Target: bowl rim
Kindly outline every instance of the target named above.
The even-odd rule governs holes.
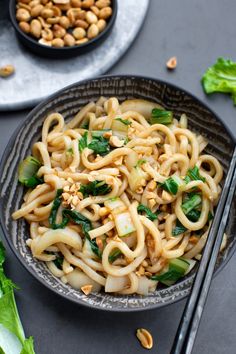
[[[230,129],[225,124],[223,120],[210,108],[195,95],[176,85],[160,79],[141,75],[133,75],[123,74],[121,75],[104,75],[88,79],[82,80],[67,86],[57,91],[49,96],[31,110],[26,117],[17,127],[11,136],[3,152],[0,163],[0,177],[2,173],[4,165],[12,145],[15,139],[23,125],[26,124],[37,111],[42,108],[51,101],[60,96],[64,91],[69,90],[83,84],[85,84],[91,81],[101,81],[104,79],[140,79],[154,81],[180,91],[189,96],[204,108],[208,110],[223,126],[234,144],[236,140]],[[3,206],[0,202],[0,225],[4,239],[13,253],[24,268],[36,279],[43,285],[56,294],[78,305],[82,305],[95,310],[114,312],[141,312],[163,307],[179,302],[188,296],[189,292],[177,298],[173,298],[167,302],[160,302],[155,304],[151,304],[146,307],[138,307],[104,308],[85,302],[79,298],[75,299],[71,298],[64,294],[59,292],[48,284],[34,272],[32,268],[28,267],[24,260],[16,249],[8,236],[8,232],[5,226],[5,221],[3,218]],[[214,272],[213,277],[215,277],[227,264],[233,255],[236,249],[236,241],[229,251],[228,255]]]
[[[59,54],[63,52],[67,52],[71,51],[82,50],[91,46],[96,43],[101,39],[106,36],[112,28],[114,26],[117,15],[118,8],[118,4],[117,0],[111,0],[112,2],[112,16],[111,16],[105,29],[94,38],[85,43],[80,45],[76,45],[69,47],[64,47],[60,48],[47,46],[40,44],[37,40],[33,38],[29,35],[22,31],[16,19],[15,11],[16,7],[16,0],[10,0],[9,3],[9,14],[11,22],[16,32],[22,36],[23,36],[25,40],[43,50],[47,50],[56,53],[56,52]]]

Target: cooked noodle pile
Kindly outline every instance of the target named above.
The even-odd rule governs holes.
[[[222,167],[216,158],[203,152],[207,144],[204,137],[196,134],[187,128],[187,117],[183,113],[178,121],[170,111],[165,110],[157,104],[142,100],[127,100],[120,104],[115,97],[108,99],[101,97],[96,103],[92,102],[83,107],[67,125],[60,113],[52,113],[45,120],[42,131],[42,140],[33,145],[32,155],[22,162],[19,169],[19,181],[29,188],[25,195],[21,208],[13,213],[13,219],[25,218],[30,226],[30,239],[26,240],[35,258],[46,263],[53,275],[77,289],[82,289],[86,295],[105,287],[105,292],[114,292],[122,294],[131,294],[136,293],[145,295],[155,290],[158,283],[171,285],[190,271],[201,254],[206,241],[210,224],[221,189],[219,184],[223,174]]]

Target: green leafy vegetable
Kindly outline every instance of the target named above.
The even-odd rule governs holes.
[[[15,300],[14,293],[14,288],[16,287],[12,281],[6,277],[5,272],[4,274],[3,264],[5,260],[5,250],[1,241],[0,242],[0,353],[8,354],[17,352],[21,354],[35,354],[33,346],[33,338],[31,337],[28,339],[25,338],[24,332],[19,316]]]
[[[187,260],[181,258],[178,258],[170,260],[169,264],[169,268],[166,272],[152,276],[151,279],[159,281],[164,284],[168,286],[172,285],[173,284],[182,277],[184,276],[188,269],[190,264]]]
[[[88,143],[88,133],[87,130],[79,141],[79,151],[81,152],[87,147]]]
[[[176,223],[176,227],[172,230],[172,234],[173,236],[177,236],[185,232],[186,231],[188,230],[183,226],[179,220],[177,220]]]
[[[129,144],[127,143],[131,140],[127,137],[125,137],[124,141],[124,145]]]
[[[64,228],[67,224],[69,222],[69,218],[67,221],[67,218],[63,218],[62,222],[59,224],[56,223],[57,213],[62,201],[62,195],[63,191],[62,189],[58,189],[56,195],[55,199],[54,199],[53,203],[49,217],[49,223],[52,229],[57,229]]]
[[[203,180],[201,181],[205,182],[205,178],[201,176],[199,172],[199,168],[196,166],[193,168],[188,170],[187,172],[187,176],[185,178],[185,182],[188,183],[191,181],[198,180]]]
[[[155,214],[146,206],[142,204],[140,204],[137,209],[138,213],[142,213],[142,212],[146,213],[147,218],[148,218],[152,221],[156,220],[160,212],[159,211]]]
[[[119,121],[125,125],[128,126],[132,124],[128,119],[117,118],[114,120]]]
[[[94,196],[103,195],[110,193],[111,189],[111,187],[104,181],[100,181],[96,180],[87,184],[81,184],[80,189],[79,191],[82,193],[85,198],[89,196],[90,195]]]
[[[176,195],[180,186],[184,183],[183,182],[180,177],[176,176],[171,176],[173,177],[169,177],[165,182],[161,184],[161,187],[171,194]]]
[[[94,153],[98,154],[102,156],[105,155],[110,152],[110,149],[109,140],[103,137],[104,136],[98,136],[100,137],[95,138],[89,143],[88,147],[94,151]]]
[[[89,121],[84,121],[82,125],[81,126],[82,129],[84,129],[88,130],[89,126]]]
[[[65,227],[69,222],[71,218],[74,223],[81,225],[82,229],[82,231],[87,239],[89,240],[91,247],[92,251],[99,257],[101,258],[101,252],[98,247],[95,240],[91,240],[90,235],[89,237],[89,232],[92,228],[92,226],[90,220],[75,210],[63,209],[62,214],[62,221],[59,225],[56,222],[57,213],[61,203],[61,198],[62,190],[61,189],[57,190],[56,198],[54,200],[53,204],[49,218],[49,223],[52,229],[66,228]],[[58,260],[60,263],[61,261]]]
[[[203,88],[207,94],[213,93],[215,92],[228,93],[232,94],[232,98],[235,105],[236,105],[236,63],[231,60],[222,58],[218,58],[217,62],[213,66],[209,67],[203,76],[202,79]]]
[[[62,266],[64,258],[61,256],[57,256],[57,258],[53,261],[57,268],[62,269]]]
[[[108,258],[110,263],[112,263],[122,254],[120,250],[118,249],[116,249],[112,252],[111,253]]]
[[[153,124],[162,124],[167,125],[172,123],[173,118],[173,114],[171,111],[167,111],[162,109],[155,108],[152,110],[152,114],[150,119],[150,123]]]
[[[201,204],[202,200],[199,194],[195,194],[189,198],[186,202],[181,205],[183,206],[181,206],[184,213],[184,214],[188,214],[194,209]]]
[[[37,173],[41,165],[41,163],[35,158],[31,156],[29,156],[21,162],[19,166],[19,182],[29,188],[33,188],[39,184],[43,184],[43,178],[41,178],[37,177]]]
[[[198,221],[201,213],[199,210],[194,209],[190,211],[186,214],[186,215],[189,220],[193,222],[194,222]]]

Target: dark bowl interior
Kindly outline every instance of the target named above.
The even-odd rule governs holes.
[[[117,0],[111,0],[111,6],[113,10],[112,15],[108,21],[106,28],[96,37],[86,43],[82,44],[78,46],[58,48],[46,46],[41,44],[35,39],[21,30],[16,19],[16,0],[9,0],[9,10],[10,18],[15,30],[17,37],[21,43],[34,53],[41,56],[57,59],[69,58],[75,56],[86,53],[92,50],[101,44],[109,35],[115,23],[117,12],[118,7]]]
[[[22,123],[12,137],[5,150],[0,167],[0,189],[1,193],[0,220],[5,238],[20,261],[33,276],[53,291],[74,302],[99,309],[115,311],[135,311],[149,309],[170,304],[185,297],[190,291],[194,270],[182,280],[168,288],[158,288],[155,293],[146,296],[134,295],[130,296],[114,295],[102,293],[92,294],[88,297],[66,285],[52,275],[43,263],[33,259],[30,251],[25,242],[29,235],[28,225],[24,220],[12,221],[11,214],[22,204],[23,188],[17,182],[17,170],[19,162],[29,154],[32,144],[39,139],[43,122],[46,116],[53,112],[60,112],[68,121],[74,116],[82,106],[92,100],[96,100],[101,96],[109,97],[116,96],[120,101],[132,98],[141,98],[155,101],[173,112],[178,118],[183,112],[188,115],[190,128],[196,132],[200,133],[208,139],[209,144],[206,150],[220,161],[226,174],[229,166],[234,144],[232,136],[217,116],[207,107],[196,98],[182,89],[161,81],[149,78],[128,76],[112,76],[95,79],[74,84],[56,93],[35,108]],[[234,200],[231,210],[226,232],[228,236],[227,246],[218,258],[216,269],[220,270],[233,253],[235,249],[236,240],[235,236],[236,222],[236,200]]]

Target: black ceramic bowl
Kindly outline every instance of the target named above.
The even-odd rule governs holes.
[[[57,59],[70,58],[70,57],[86,53],[100,45],[109,35],[115,23],[116,18],[117,14],[117,0],[111,0],[111,6],[113,10],[112,15],[108,21],[106,28],[96,37],[83,44],[71,47],[58,48],[46,46],[41,44],[35,39],[21,30],[18,23],[16,19],[16,0],[9,0],[9,10],[10,18],[15,30],[18,40],[24,45],[33,52],[38,55],[51,58]]]
[[[71,85],[56,93],[37,106],[19,126],[6,147],[0,166],[0,220],[4,236],[6,240],[17,257],[30,273],[43,284],[56,293],[74,302],[99,309],[114,311],[134,311],[150,309],[170,304],[185,297],[189,294],[195,269],[183,279],[168,288],[160,287],[154,293],[147,296],[133,295],[112,295],[103,292],[86,296],[81,292],[73,289],[68,285],[64,284],[50,273],[44,263],[33,258],[30,250],[27,246],[25,241],[29,236],[29,227],[25,220],[12,221],[11,214],[21,205],[24,192],[23,187],[19,185],[17,173],[19,162],[25,158],[30,152],[31,147],[34,142],[40,139],[43,121],[47,115],[53,112],[58,112],[62,114],[66,121],[70,120],[85,104],[92,100],[96,101],[101,96],[109,97],[116,96],[120,101],[133,98],[139,98],[151,100],[160,104],[167,109],[173,111],[175,116],[179,117],[183,113],[187,113],[190,129],[205,136],[209,142],[206,150],[220,161],[226,174],[229,166],[234,144],[231,134],[220,119],[204,104],[192,95],[180,88],[162,81],[150,78],[129,76],[110,76],[84,81]],[[216,268],[218,272],[234,252],[236,244],[235,232],[236,228],[236,198],[231,209],[226,232],[228,236],[227,246],[219,256]]]

